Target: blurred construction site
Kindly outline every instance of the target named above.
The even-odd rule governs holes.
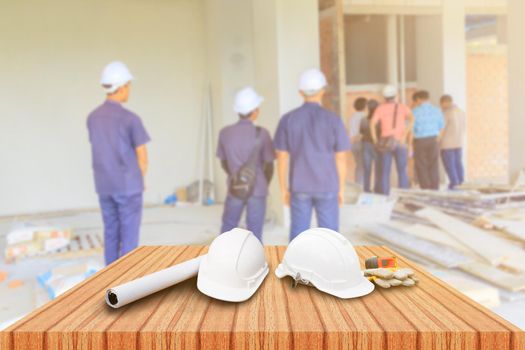
[[[301,72],[316,66],[326,75],[327,85],[322,105],[342,118],[354,148],[348,154],[345,199],[339,213],[339,231],[355,245],[385,245],[427,268],[433,275],[525,330],[525,124],[525,68],[524,0],[114,0],[110,1],[22,0],[0,2],[0,121],[2,174],[0,184],[0,250],[5,257],[0,264],[0,330],[104,269],[104,225],[94,184],[86,117],[104,98],[98,79],[104,65],[116,59],[126,62],[136,77],[128,107],[141,116],[152,141],[149,149],[149,170],[145,179],[144,206],[139,245],[207,245],[219,234],[227,191],[227,175],[215,157],[220,129],[237,121],[239,116],[231,110],[236,91],[250,84],[265,98],[257,124],[269,130],[272,137],[282,116],[303,103],[297,85]],[[442,148],[437,163],[439,180],[436,188],[425,188],[416,169],[418,160],[410,145],[407,157],[408,186],[400,185],[397,170],[388,175],[392,191],[366,189],[362,153],[357,152],[361,134],[352,135],[351,126],[368,112],[356,109],[358,99],[383,103],[387,86],[394,86],[398,103],[408,106],[418,119],[416,108],[424,102],[447,114],[442,99],[448,95],[465,119],[460,158],[465,178],[453,185]],[[283,204],[277,179],[270,184],[262,240],[265,245],[285,245],[289,242],[290,208]],[[368,174],[369,182],[375,183],[380,174]]]

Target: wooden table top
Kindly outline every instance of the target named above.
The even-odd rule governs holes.
[[[419,266],[384,247],[356,247],[360,260],[372,256],[398,256],[400,265],[413,268],[420,280],[419,286],[410,288],[378,289],[363,298],[342,300],[306,286],[291,287],[291,279],[278,280],[273,273],[284,252],[286,247],[265,247],[270,273],[256,294],[246,302],[237,304],[217,301],[198,292],[195,278],[119,309],[111,309],[105,304],[104,295],[106,289],[205,253],[206,248],[197,246],[158,247],[140,247],[58,298],[40,308],[0,333],[0,349],[205,349],[230,348],[257,349],[319,349],[323,348],[368,349],[525,349],[525,336],[524,332],[429,274]]]

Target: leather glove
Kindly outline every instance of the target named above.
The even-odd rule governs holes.
[[[364,275],[371,281],[380,287],[387,288],[399,286],[405,286],[410,287],[414,285],[420,281],[415,277],[415,274],[413,270],[408,268],[404,268],[395,270],[384,268],[377,268],[375,269],[370,269],[364,270]]]

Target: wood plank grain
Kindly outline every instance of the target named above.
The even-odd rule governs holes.
[[[407,319],[414,325],[418,332],[418,337],[417,341],[418,347],[429,348],[434,348],[461,349],[463,345],[468,346],[476,347],[477,343],[476,331],[459,317],[449,312],[444,306],[428,296],[424,289],[431,288],[426,281],[421,281],[417,287],[409,288],[401,287],[384,290],[386,289],[377,288],[376,292],[382,294],[388,303],[392,305]],[[386,255],[378,249],[371,249],[363,248],[358,251],[363,260],[367,257],[377,255],[382,257]]]
[[[290,334],[290,330],[289,319],[285,303],[279,301],[284,301],[284,290],[280,287],[279,279],[275,278],[274,272],[278,264],[276,247],[268,247],[266,250],[266,256],[269,266],[270,272],[264,283],[254,297],[244,303],[239,304],[237,308],[236,321],[232,330],[233,334],[233,345],[237,348],[290,348],[292,344],[292,338]]]
[[[160,336],[158,329],[168,329],[173,325],[177,323],[194,295],[198,295],[201,293],[195,293],[196,283],[196,277],[169,289],[163,296],[158,308],[149,316],[139,331],[139,348],[148,349],[152,349],[181,348],[181,344],[171,340],[173,332],[166,332],[164,336]],[[187,252],[187,257],[185,253],[185,258],[189,259],[206,253],[208,247],[195,247],[198,251],[197,255],[192,250]],[[184,260],[181,256],[176,262]]]
[[[119,343],[125,348],[131,350],[138,348],[141,342],[139,341],[141,329],[152,315],[162,312],[167,307],[164,301],[167,295],[171,293],[178,294],[178,286],[174,286],[137,302],[133,307],[126,307],[122,314],[106,328],[106,332],[108,343]],[[160,266],[151,269],[148,273],[169,267],[179,262],[188,260],[202,254],[205,248],[201,247],[189,247],[177,255],[170,255],[168,260],[164,260]],[[193,277],[187,284],[195,286],[197,281]],[[116,310],[108,309],[111,313]]]
[[[98,290],[97,297],[85,303],[72,315],[67,316],[49,330],[50,335],[49,339],[50,345],[55,346],[70,338],[69,334],[77,334],[75,346],[83,347],[88,345],[99,346],[105,344],[120,343],[121,332],[111,332],[111,326],[118,323],[121,319],[133,321],[133,333],[139,319],[137,313],[146,312],[159,297],[159,293],[137,302],[135,307],[127,306],[116,310],[107,306],[104,301],[105,290],[110,287],[168,267],[179,261],[183,261],[195,256],[200,249],[196,248],[181,247],[174,250],[172,247],[151,247],[153,252],[149,257],[149,263],[143,264],[141,269],[133,270],[121,275],[110,284],[94,288]],[[129,349],[129,343],[122,344]]]
[[[110,283],[116,279],[115,271],[121,268],[123,272],[128,270],[130,265],[135,265],[141,267],[140,262],[144,260],[152,252],[144,248],[139,248],[116,262],[108,269],[106,269],[96,274],[86,281],[53,301],[49,303],[10,327],[5,331],[11,334],[13,347],[16,344],[19,348],[32,349],[44,349],[48,348],[46,331],[51,326],[55,324],[68,315],[73,314],[82,304],[91,299],[96,299],[95,295],[99,290],[95,286],[96,292],[89,293],[84,290],[89,288],[93,285],[97,286],[101,283]]]
[[[449,286],[443,282],[427,273],[421,267],[414,263],[386,248],[382,247],[374,249],[375,252],[383,256],[386,254],[390,255],[394,254],[399,257],[399,262],[406,266],[409,266],[415,270],[420,280],[419,288],[423,290],[427,295],[428,300],[432,299],[446,309],[446,313],[450,314],[462,319],[466,323],[476,332],[478,342],[471,347],[467,342],[466,348],[492,349],[512,349],[511,344],[511,329],[517,329],[516,327],[503,320],[496,315]],[[421,284],[428,284],[427,288],[421,288]]]
[[[325,348],[324,345],[328,345],[324,336],[326,329],[320,318],[318,313],[311,301],[311,296],[309,292],[310,287],[299,286],[295,288],[291,288],[291,283],[289,278],[283,279],[277,288],[282,288],[283,292],[283,302],[286,308],[286,313],[289,318],[289,323],[292,335],[292,343],[295,348],[304,348],[308,347],[312,349],[318,349]],[[278,249],[274,254],[270,255],[270,259],[277,259],[277,261],[281,261],[284,255],[284,249]],[[270,277],[276,278],[274,274]]]
[[[400,259],[403,263],[417,271],[418,275],[433,282],[440,287],[432,290],[432,296],[448,308],[449,311],[459,315],[475,329],[479,332],[491,332],[498,331],[501,329],[511,331],[511,336],[509,349],[525,349],[525,332],[499,316],[464,295],[444,282],[426,272],[424,268],[400,255]],[[392,250],[386,247],[377,247],[381,252],[385,252],[391,255],[398,255]],[[446,297],[445,291],[454,297]],[[475,324],[471,321],[470,317],[475,318]],[[490,348],[491,344],[487,342],[487,348]],[[454,300],[451,304],[450,300]]]
[[[286,247],[266,247],[266,255],[270,269],[269,275],[254,296],[245,303],[227,303],[209,298],[197,291],[195,278],[117,310],[105,306],[103,295],[108,287],[167,267],[202,254],[205,247],[144,247],[124,258],[53,302],[38,310],[0,334],[0,349],[190,349],[227,348],[238,349],[498,349],[524,349],[524,332],[459,293],[418,266],[384,247],[356,247],[361,263],[371,255],[387,256],[398,255],[401,265],[413,267],[421,281],[417,287],[375,291],[365,297],[346,300],[338,299],[309,286],[300,285],[292,289],[290,278],[278,279],[273,273],[283,255]]]

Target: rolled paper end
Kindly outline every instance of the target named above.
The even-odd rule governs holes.
[[[118,303],[118,299],[117,294],[112,290],[110,289],[106,291],[106,301],[108,305],[114,308],[117,308]]]
[[[147,275],[120,285],[108,288],[105,293],[105,298],[107,305],[113,308],[119,308],[152,294],[186,280],[197,275],[199,270],[200,263],[202,256],[195,258],[159,271]]]

